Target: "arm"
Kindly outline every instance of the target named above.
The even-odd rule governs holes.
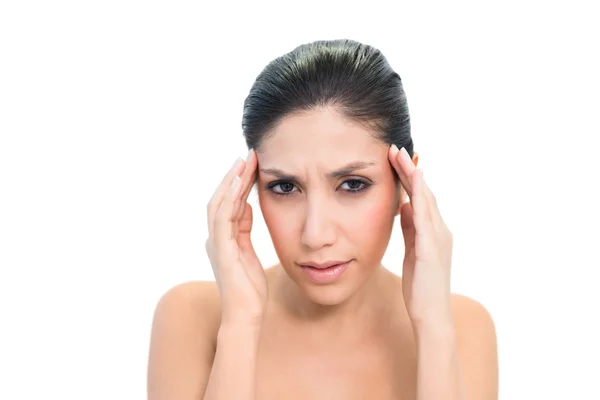
[[[180,285],[167,292],[159,302],[154,315],[148,370],[148,400],[253,400],[256,396],[256,358],[260,330],[268,299],[268,288],[265,273],[251,243],[252,209],[247,200],[256,175],[258,162],[255,152],[251,149],[245,162],[240,159],[236,161],[215,191],[207,206],[207,219],[209,235],[204,245],[217,281]]]
[[[405,148],[400,151],[393,144],[388,154],[390,160],[411,200],[399,205],[399,210],[405,245],[405,254],[402,277],[402,287],[404,302],[412,324],[417,350],[417,400],[455,399],[480,400],[497,400],[497,358],[495,328],[490,316],[482,305],[463,296],[452,295],[450,291],[453,236],[440,214],[436,199],[423,178],[422,170],[417,169]]]
[[[221,314],[218,289],[215,282],[205,282],[190,282],[178,285],[168,291],[159,301],[154,314],[151,335],[147,377],[147,388],[148,400],[219,400],[223,399],[250,400],[255,398],[256,357],[260,330],[239,325],[233,326],[221,326]]]
[[[252,188],[258,165],[255,152],[251,149],[246,162],[237,161],[219,186],[208,205],[209,236],[206,242],[206,249],[215,275],[220,297],[221,310],[220,327],[218,332],[216,354],[206,391],[204,395],[204,400],[252,400],[256,398],[256,364],[260,332],[268,300],[268,286],[264,270],[254,250],[251,240],[251,232],[253,219],[251,205],[246,201]],[[243,171],[242,176],[237,175]]]
[[[205,395],[203,400],[227,400],[231,399],[252,400],[256,398],[256,369],[257,351],[260,332],[259,328],[240,326],[222,326],[219,330],[217,344],[217,349],[214,363]]]
[[[482,305],[464,296],[453,295],[452,304],[452,318],[447,320],[443,319],[413,327],[417,346],[418,361],[417,380],[417,400],[437,399],[459,400],[498,400],[498,374],[496,337],[494,325],[490,315]]]
[[[465,400],[458,360],[458,350],[454,325],[451,321],[433,321],[413,328],[417,351],[417,400],[441,399],[454,400]]]
[[[157,304],[152,323],[147,375],[147,388],[148,400],[197,400],[202,399],[212,366],[216,345],[215,341],[220,321],[220,311],[218,290],[214,282],[187,282],[174,287],[164,294]]]

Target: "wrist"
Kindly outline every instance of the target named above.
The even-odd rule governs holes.
[[[435,316],[431,316],[426,318],[414,319],[410,322],[412,322],[413,331],[416,337],[426,336],[429,337],[451,337],[455,335],[455,327],[453,318],[451,314],[444,314],[446,313]]]
[[[241,310],[233,312],[228,309],[222,309],[221,315],[220,326],[228,330],[242,330],[240,331],[250,330],[254,331],[259,330],[262,326],[265,314],[264,310],[260,311],[255,311]]]
[[[254,339],[258,340],[261,332],[262,324],[252,323],[240,323],[228,322],[226,323],[222,323],[219,328],[218,335],[218,340],[227,340],[231,339],[242,340],[245,338]]]

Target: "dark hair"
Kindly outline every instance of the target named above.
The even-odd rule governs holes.
[[[284,117],[322,107],[331,107],[344,117],[361,124],[370,129],[376,137],[390,145],[394,143],[399,148],[405,147],[412,158],[413,154],[413,142],[411,137],[410,120],[406,97],[400,76],[391,68],[383,54],[377,48],[348,39],[338,40],[323,40],[301,45],[290,52],[270,62],[257,77],[244,103],[242,126],[243,132],[248,148],[258,149],[268,134]]]

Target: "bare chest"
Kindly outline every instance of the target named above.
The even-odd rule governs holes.
[[[363,399],[384,400],[414,399],[416,379],[416,354],[412,338],[398,336],[397,340],[367,339],[336,343],[334,337],[330,343],[320,343],[316,345],[310,341],[303,342],[298,336],[292,335],[276,338],[268,334],[260,344],[257,368],[257,399],[262,400],[280,399],[343,400]]]

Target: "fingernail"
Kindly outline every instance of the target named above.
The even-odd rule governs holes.
[[[239,156],[234,163],[232,167],[232,169],[234,169],[238,167],[242,161],[242,160]]]
[[[253,151],[252,147],[251,149],[248,150],[247,156],[246,160],[249,160],[251,155]]]
[[[396,145],[394,144],[392,144],[392,152],[393,156],[396,156],[397,155],[399,150],[398,149]]]
[[[410,156],[406,149],[403,146],[400,150],[401,153],[403,153],[402,157],[407,158],[405,159],[411,160]]]

